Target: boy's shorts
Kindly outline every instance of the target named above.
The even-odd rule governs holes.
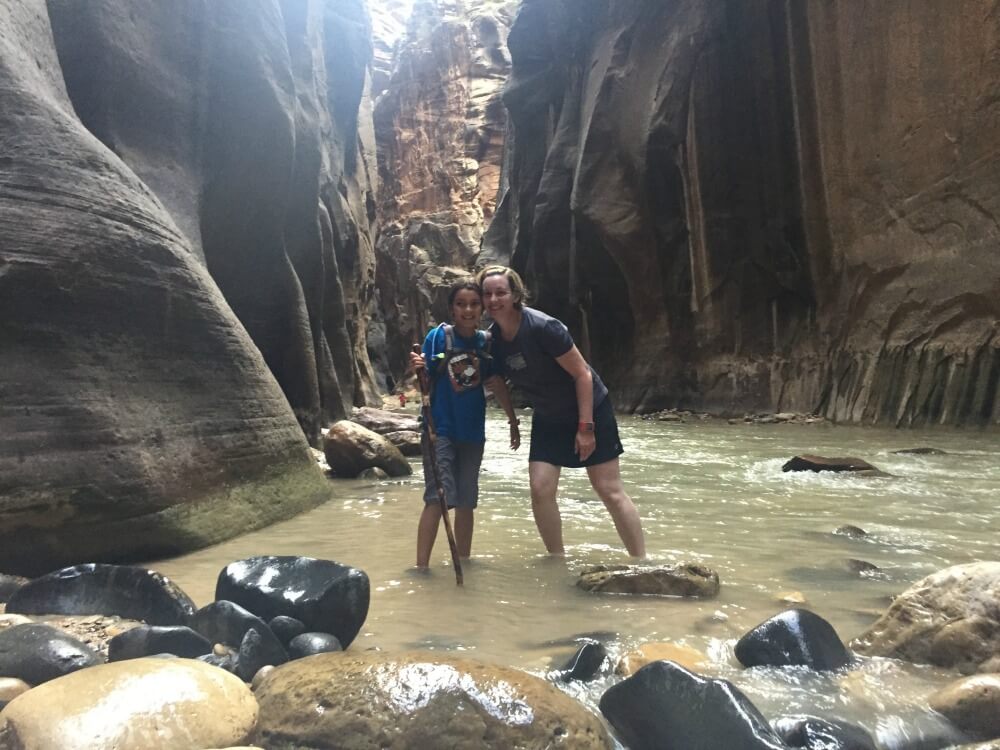
[[[443,436],[438,436],[436,442],[436,452],[438,465],[448,507],[476,508],[478,504],[478,479],[484,451],[484,443],[476,443],[455,441]],[[433,469],[429,460],[429,439],[425,431],[422,438],[425,485],[424,499],[426,503],[439,503]]]

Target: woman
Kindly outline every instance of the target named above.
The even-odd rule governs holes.
[[[489,266],[476,277],[482,289],[486,310],[493,319],[493,358],[499,372],[525,393],[533,404],[529,472],[533,514],[541,537],[550,554],[564,554],[560,514],[556,499],[561,467],[585,467],[592,485],[607,508],[629,553],[635,557],[645,557],[644,537],[638,511],[622,485],[618,458],[623,451],[608,391],[596,372],[586,363],[562,322],[524,305],[526,294],[523,282],[516,272],[504,266]]]

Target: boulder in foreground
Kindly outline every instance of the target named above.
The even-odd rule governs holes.
[[[745,666],[805,666],[815,670],[836,670],[852,662],[852,657],[832,626],[825,619],[805,609],[791,609],[770,618],[747,633],[736,643],[735,650],[736,658]]]
[[[257,704],[250,690],[240,679],[224,671],[195,660],[143,658],[101,665],[48,682],[15,698],[0,715],[0,748],[79,750],[185,750],[192,748],[225,747],[245,743],[257,720]]]
[[[682,564],[674,566],[632,566],[626,565],[596,566],[582,571],[576,585],[587,591],[608,593],[712,598],[719,592],[719,577],[715,571],[697,564]]]
[[[344,653],[321,654],[283,665],[270,672],[255,692],[261,711],[253,742],[264,747],[306,747],[316,750],[351,748],[448,748],[452,750],[542,750],[559,747],[581,750],[609,750],[614,746],[598,717],[550,683],[518,670],[435,653],[383,654],[367,652],[359,655]]]

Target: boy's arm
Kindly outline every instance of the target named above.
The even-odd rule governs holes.
[[[516,416],[509,391],[505,380],[500,375],[494,375],[485,382],[494,395],[508,417],[508,423],[510,427],[510,446],[512,450],[517,450],[520,445],[519,421]]]

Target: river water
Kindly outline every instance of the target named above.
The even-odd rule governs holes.
[[[700,562],[718,571],[722,585],[719,597],[708,601],[587,594],[573,586],[579,571],[590,564],[629,562],[609,518],[580,470],[564,470],[560,494],[567,554],[562,560],[546,557],[531,516],[525,446],[516,454],[506,448],[507,428],[498,412],[490,412],[472,560],[465,565],[465,587],[456,587],[444,532],[439,533],[430,573],[411,570],[423,483],[418,460],[411,478],[381,482],[334,480],[329,503],[294,519],[189,555],[151,565],[178,582],[200,605],[213,600],[216,575],[228,562],[254,555],[301,555],[335,560],[366,570],[372,585],[370,614],[352,649],[432,649],[514,666],[542,675],[572,654],[574,639],[588,634],[600,638],[616,657],[647,641],[670,642],[702,653],[701,673],[734,681],[769,718],[801,711],[860,722],[887,747],[901,746],[902,738],[937,733],[941,728],[926,708],[926,696],[956,675],[882,659],[868,659],[852,671],[829,676],[810,675],[803,670],[741,669],[731,654],[736,638],[787,606],[779,597],[794,592],[804,597],[805,605],[831,622],[845,642],[861,633],[888,605],[891,597],[922,577],[950,565],[1000,558],[995,541],[1000,524],[1000,437],[994,432],[902,431],[823,424],[731,425],[716,421],[675,424],[621,416],[623,478],[642,515],[650,562]],[[782,473],[781,464],[796,453],[862,457],[894,476],[866,477],[826,473]],[[566,688],[592,706],[614,677],[589,685]],[[891,450],[931,445],[947,455],[892,455]],[[865,540],[831,533],[845,523],[867,530]],[[848,560],[863,560],[879,568],[862,575]],[[521,428],[530,435],[530,415],[524,415]]]

